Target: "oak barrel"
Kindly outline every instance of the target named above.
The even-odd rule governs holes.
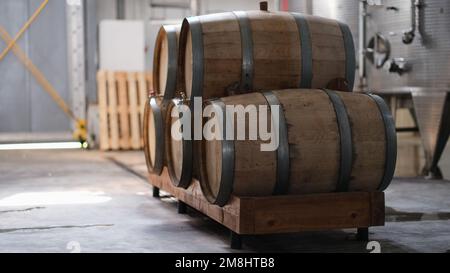
[[[181,25],[163,25],[160,29],[157,35],[154,52],[153,69],[153,93],[148,99],[145,106],[143,131],[144,135],[144,149],[147,167],[149,173],[161,174],[163,168],[165,164],[165,145],[164,134],[165,112],[168,101],[175,97],[177,89],[180,85],[180,76],[178,59],[179,51],[179,37]]]
[[[176,90],[180,85],[181,76],[179,70],[178,62],[179,48],[179,36],[181,28],[181,25],[163,25],[160,29],[157,35],[154,51],[153,70],[153,89],[157,95],[162,95],[166,101],[176,96]]]
[[[183,117],[182,108],[189,109],[188,102],[185,100],[176,98],[168,102],[165,121],[167,125],[165,128],[165,156],[170,179],[173,185],[177,187],[188,188],[192,181],[193,171],[193,142],[190,137],[177,139],[178,138],[173,137],[172,128],[177,128],[173,125]],[[189,122],[192,123],[191,117],[189,117]],[[181,134],[182,130],[179,131]]]
[[[153,173],[159,175],[161,174],[165,163],[165,148],[165,138],[164,134],[166,109],[168,103],[160,96],[150,96],[145,104],[144,117],[143,123],[144,123],[143,129],[144,149],[147,168],[149,173]]]
[[[180,36],[180,68],[184,77],[182,83],[188,97],[201,96],[205,99],[216,98],[248,92],[294,88],[329,88],[330,84],[337,79],[345,80],[345,91],[352,91],[355,77],[355,52],[352,35],[347,25],[334,20],[297,13],[262,11],[241,11],[213,14],[187,18],[183,21]]]
[[[396,158],[396,140],[395,127],[387,105],[380,97],[368,94],[341,92],[326,90],[306,90],[292,89],[239,95],[210,101],[206,104],[223,109],[229,105],[241,105],[245,107],[252,105],[269,107],[267,111],[277,111],[276,104],[280,107],[278,122],[279,126],[279,147],[273,151],[260,151],[262,140],[203,140],[199,147],[200,183],[205,197],[212,203],[221,206],[225,205],[231,195],[241,196],[259,196],[357,191],[382,191],[388,186],[393,176]],[[248,136],[250,115],[246,115],[246,136]],[[230,126],[231,119],[227,115],[224,122]],[[275,119],[275,112],[267,114]],[[236,135],[236,120],[235,120],[233,129]]]

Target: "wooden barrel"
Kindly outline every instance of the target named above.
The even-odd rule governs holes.
[[[153,89],[157,95],[163,95],[165,100],[175,97],[177,87],[179,86],[181,77],[178,67],[178,63],[179,47],[178,47],[181,25],[166,25],[161,27],[157,35],[154,51],[153,70]]]
[[[157,35],[154,52],[153,69],[153,89],[155,95],[149,97],[145,105],[143,134],[144,132],[144,150],[148,172],[160,175],[165,164],[165,144],[164,135],[166,108],[169,100],[175,97],[177,88],[180,86],[180,76],[178,60],[179,50],[179,37],[181,25],[166,25],[161,27]]]
[[[347,91],[353,91],[355,72],[355,52],[352,35],[347,25],[334,20],[296,13],[260,11],[238,11],[186,18],[183,22],[180,37],[180,66],[184,78],[183,82],[187,97],[191,99],[195,96],[201,96],[206,99],[257,91],[297,88],[330,88],[336,79],[344,80]]]
[[[182,108],[184,107],[189,108],[187,101],[179,99],[172,99],[168,104],[166,114],[165,141],[165,152],[167,167],[171,181],[175,187],[188,188],[192,180],[193,170],[193,166],[192,162],[193,158],[193,141],[189,138],[178,139],[173,137],[172,130],[173,125],[182,118]],[[193,122],[191,118],[189,122]]]
[[[164,157],[165,155],[164,150],[165,142],[164,138],[165,118],[167,103],[162,97],[150,96],[145,104],[144,117],[143,124],[144,122],[143,130],[144,150],[147,168],[149,172],[159,175],[161,174],[165,163]]]
[[[238,196],[267,196],[272,195],[321,193],[355,191],[382,191],[389,185],[394,172],[396,157],[396,138],[395,127],[387,106],[381,98],[375,95],[324,90],[303,90],[293,89],[287,90],[239,95],[211,101],[208,103],[223,109],[228,105],[266,105],[270,111],[276,111],[275,105],[279,105],[281,109],[278,121],[279,127],[279,147],[273,151],[261,151],[261,140],[203,140],[198,152],[200,159],[200,183],[204,194],[210,202],[221,206],[225,205],[232,194]],[[248,136],[249,125],[246,126],[246,135]],[[248,125],[249,114],[245,119]],[[273,120],[276,116],[269,113]],[[231,122],[228,116],[225,122]],[[236,132],[236,122],[234,126]]]

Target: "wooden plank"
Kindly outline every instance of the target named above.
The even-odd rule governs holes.
[[[224,206],[223,208],[210,204],[203,195],[198,181],[193,181],[192,185],[187,190],[173,186],[171,182],[166,168],[165,167],[160,177],[153,174],[149,174],[149,180],[152,185],[157,187],[164,191],[169,193],[178,199],[206,215],[212,219],[232,230],[238,230],[238,221],[239,199],[235,197],[232,197],[228,205]]]
[[[120,148],[119,141],[119,126],[118,119],[117,98],[117,94],[116,81],[114,73],[110,71],[106,73],[108,78],[107,80],[108,84],[108,112],[109,118],[108,123],[110,134],[110,143],[109,147],[113,150],[117,150]]]
[[[150,173],[149,178],[150,183],[164,191],[168,192],[183,202],[237,233],[242,234],[264,234],[333,229],[371,227],[384,225],[384,193],[380,192],[369,193],[365,192],[335,193],[283,196],[253,197],[240,198],[233,196],[228,204],[222,208],[209,203],[202,194],[198,180],[194,180],[191,186],[186,190],[174,187],[171,183],[166,168],[160,177]]]
[[[147,99],[148,95],[148,90],[149,86],[148,86],[146,77],[146,73],[140,72],[138,74],[137,72],[138,90],[139,97],[140,113],[142,117],[144,113],[144,111],[145,103]]]
[[[109,138],[108,125],[108,110],[107,87],[107,77],[105,71],[98,71],[97,76],[98,95],[99,115],[99,140],[100,150],[106,151],[110,148]]]
[[[138,94],[136,76],[135,72],[128,72],[127,75],[128,94],[129,104],[130,127],[131,135],[131,148],[136,150],[141,148],[141,143],[140,124],[139,115]]]
[[[128,150],[130,147],[130,133],[128,105],[128,93],[126,79],[126,73],[122,72],[116,72],[115,75],[117,81],[118,91],[118,103],[119,121],[120,139],[119,141],[121,149]]]
[[[371,226],[384,226],[385,220],[385,197],[384,193],[376,192],[372,192],[374,193],[370,193],[371,202]]]
[[[334,193],[332,194],[316,194],[297,196],[290,196],[263,198],[243,198],[242,210],[248,206],[253,209],[252,215],[253,221],[251,221],[245,226],[241,224],[239,232],[246,234],[260,234],[276,232],[297,232],[307,230],[318,230],[334,228],[342,228],[367,227],[371,226],[371,216],[370,193]]]

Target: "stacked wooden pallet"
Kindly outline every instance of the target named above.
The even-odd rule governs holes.
[[[98,71],[97,77],[100,127],[100,137],[99,141],[101,150],[119,150],[140,149],[143,147],[142,128],[145,103],[150,89],[152,85],[152,74],[144,72],[128,72]]]

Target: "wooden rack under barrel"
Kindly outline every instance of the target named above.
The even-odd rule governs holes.
[[[242,235],[249,235],[283,233],[334,229],[357,228],[357,240],[368,241],[368,228],[374,226],[383,226],[385,222],[385,205],[383,192],[358,192],[276,196],[260,197],[232,197],[229,203],[223,207],[210,204],[202,194],[198,180],[194,180],[188,189],[177,188],[172,185],[167,170],[165,168],[161,176],[150,174],[148,179],[153,186],[153,196],[158,198],[160,189],[172,195],[179,200],[178,205],[178,213],[185,213],[188,206],[206,215],[231,230],[231,248],[240,249],[242,245]]]

